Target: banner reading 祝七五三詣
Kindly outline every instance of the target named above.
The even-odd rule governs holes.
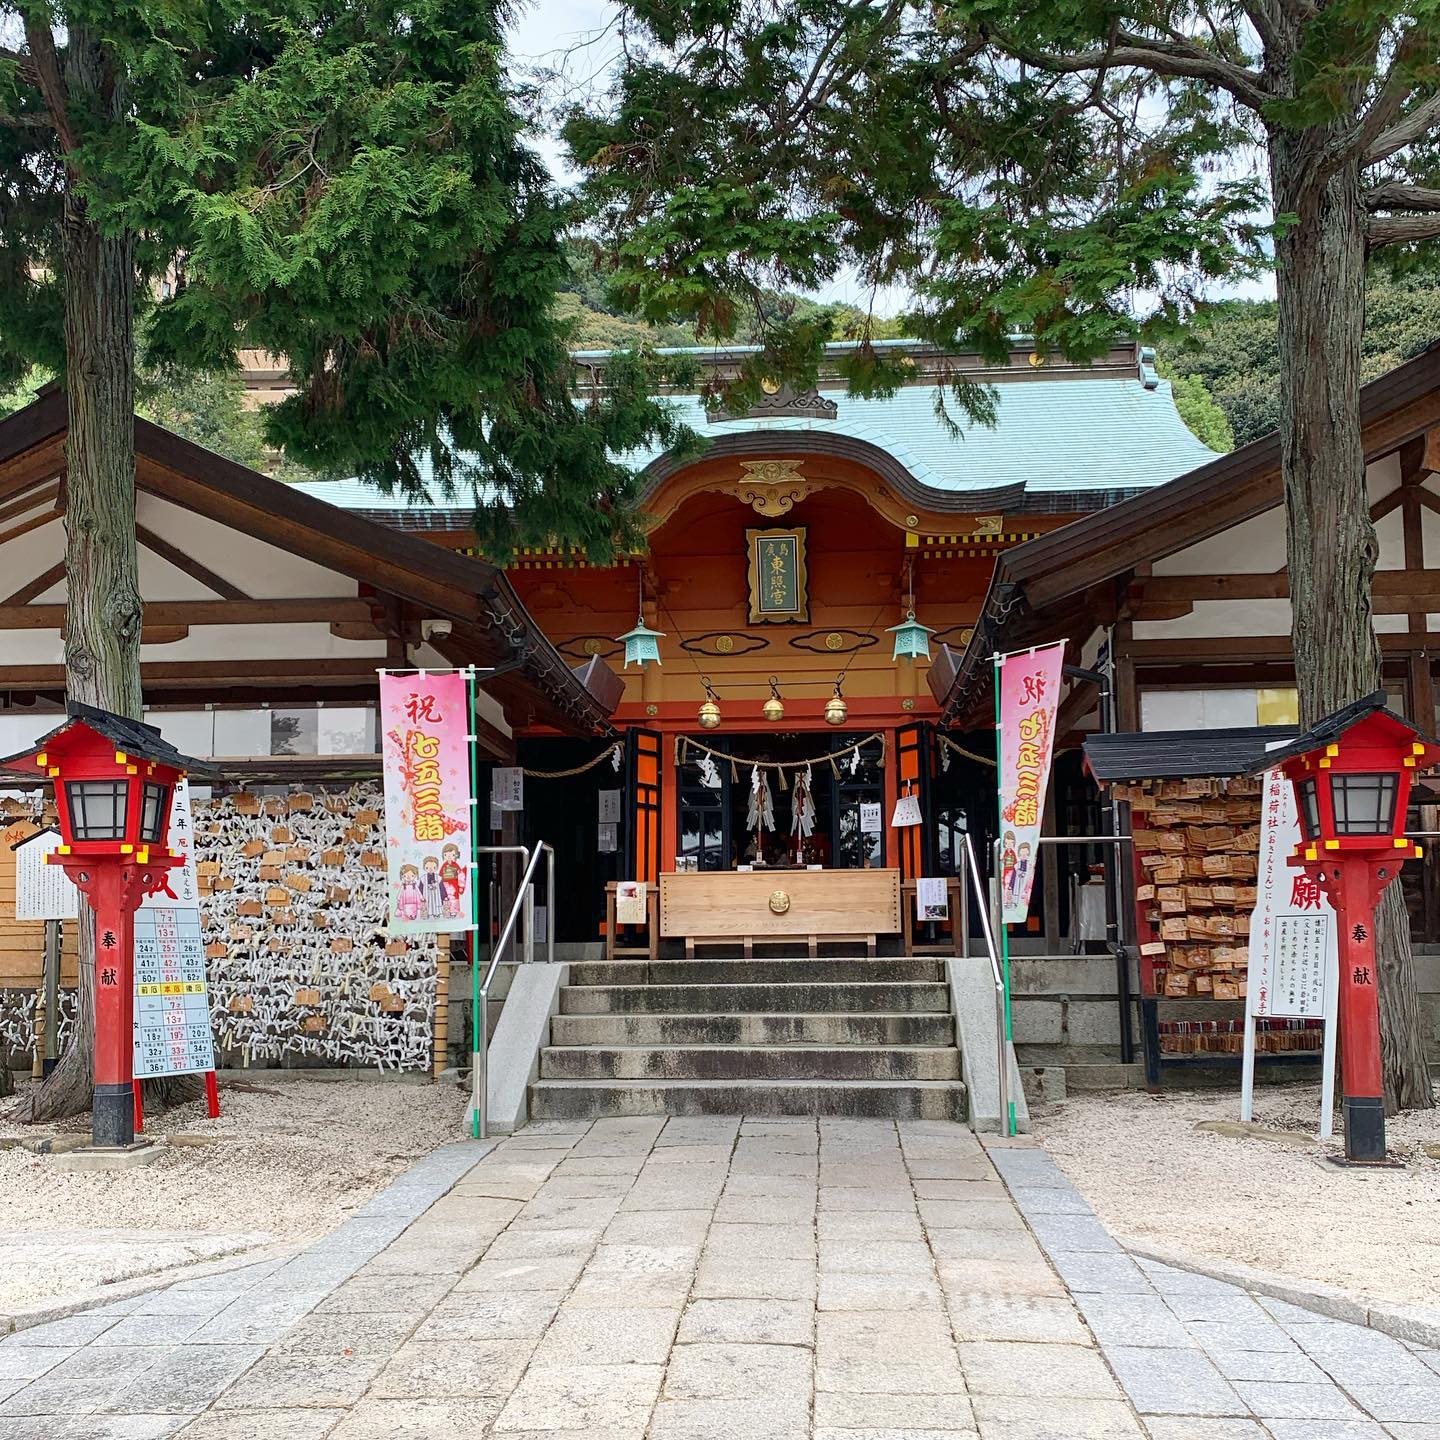
[[[1032,651],[997,657],[997,682],[999,693],[1000,888],[1004,923],[1025,923],[1038,860],[1038,842],[1053,750],[1053,734],[1065,645],[1064,641]]]
[[[380,715],[384,769],[386,840],[391,930],[404,934],[453,932],[471,929],[472,802],[468,732],[468,687],[464,671],[382,673],[380,677]]]

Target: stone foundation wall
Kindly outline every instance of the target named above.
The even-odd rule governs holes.
[[[1060,959],[1027,958],[1021,946],[1012,950],[1012,988],[1015,1042],[1061,1046],[1114,1046],[1120,1041],[1115,963],[1109,956],[1083,955]],[[1415,960],[1423,1029],[1432,1065],[1440,1065],[1440,955],[1417,950]],[[1233,1017],[1243,1013],[1236,1004],[1218,1005],[1212,1009],[1194,1004],[1166,1009],[1162,1000],[1162,1014],[1185,1018]]]

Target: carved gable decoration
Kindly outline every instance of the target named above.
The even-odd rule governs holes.
[[[740,462],[746,474],[742,480],[720,486],[724,493],[733,495],[760,515],[773,518],[783,516],[820,485],[798,473],[803,461],[778,459]]]
[[[737,413],[730,412],[717,403],[708,413],[711,421],[780,418],[788,417],[821,420],[834,420],[839,413],[836,401],[821,396],[813,387],[800,392],[784,384],[775,387],[773,392],[767,387],[758,401],[747,410]]]

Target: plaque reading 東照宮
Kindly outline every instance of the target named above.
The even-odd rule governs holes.
[[[750,623],[780,622],[808,622],[808,592],[804,526],[775,529],[747,529]]]

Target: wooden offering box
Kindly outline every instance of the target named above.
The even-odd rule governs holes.
[[[863,940],[872,955],[877,935],[898,933],[901,928],[900,873],[894,869],[858,870],[804,870],[758,869],[748,872],[665,873],[660,876],[660,930],[663,937],[684,938],[688,955],[700,944],[740,941],[748,958],[755,943],[803,940],[812,955],[821,940]]]

